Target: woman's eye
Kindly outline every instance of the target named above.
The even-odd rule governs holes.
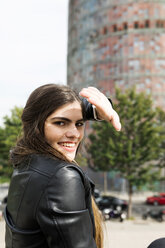
[[[76,126],[80,127],[84,125],[84,122],[79,122],[75,124],[77,125]]]
[[[66,124],[62,121],[56,121],[58,122],[54,122],[54,124],[60,126],[64,126]]]

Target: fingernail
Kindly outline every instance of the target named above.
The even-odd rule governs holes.
[[[117,130],[118,131],[122,130],[121,129],[121,123],[119,123]]]

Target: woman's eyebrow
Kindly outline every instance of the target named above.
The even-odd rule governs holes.
[[[64,120],[68,122],[71,122],[72,120],[65,117],[54,117],[50,119],[53,120],[58,120],[56,119],[60,120]],[[84,121],[83,117],[82,119],[75,121],[78,122]]]

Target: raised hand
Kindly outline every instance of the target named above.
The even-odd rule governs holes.
[[[96,88],[94,87],[87,87],[89,88],[84,88],[79,92],[80,96],[84,97],[92,104],[96,107],[97,114],[99,119],[105,120],[112,123],[112,124],[117,131],[119,131],[121,130],[121,126],[120,119],[116,111],[113,109],[111,104],[107,97]]]

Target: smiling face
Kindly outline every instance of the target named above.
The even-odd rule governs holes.
[[[64,105],[55,111],[46,119],[44,127],[44,131],[45,137],[48,143],[55,149],[59,151],[63,154],[70,160],[72,161],[75,157],[78,146],[83,137],[84,133],[84,122],[82,114],[82,110],[79,102],[77,101],[72,102],[74,103],[69,103]]]

